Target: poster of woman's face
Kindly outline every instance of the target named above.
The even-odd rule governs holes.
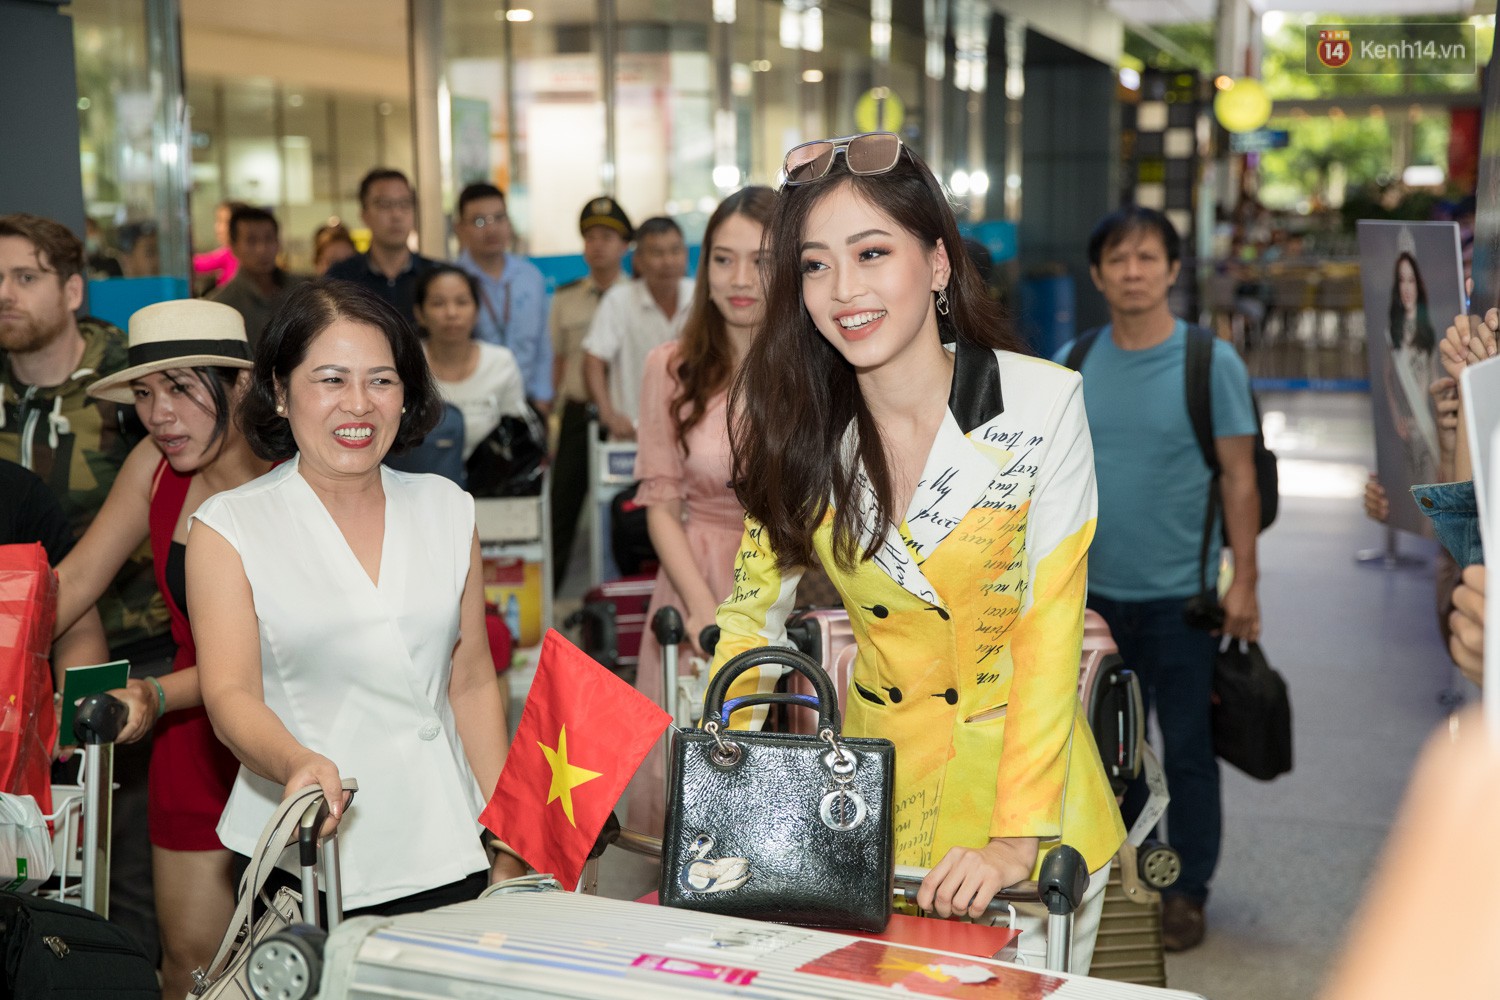
[[[1358,232],[1376,450],[1377,475],[1390,500],[1390,523],[1398,528],[1431,537],[1430,523],[1409,499],[1410,486],[1440,481],[1440,460],[1445,440],[1451,449],[1453,434],[1438,427],[1436,394],[1454,391],[1444,383],[1437,345],[1445,329],[1464,308],[1462,265],[1458,226],[1450,222],[1359,221]]]

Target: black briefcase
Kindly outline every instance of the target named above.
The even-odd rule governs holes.
[[[1288,688],[1283,677],[1271,667],[1258,644],[1230,640],[1220,651],[1215,661],[1212,706],[1214,748],[1217,756],[1255,779],[1267,781],[1292,770],[1292,722]]]
[[[10,892],[0,892],[0,936],[4,949],[5,995],[17,998],[35,997],[50,1000],[160,1000],[160,989],[154,965],[124,929],[81,907]]]

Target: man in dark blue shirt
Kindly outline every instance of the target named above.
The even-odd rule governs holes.
[[[408,242],[415,223],[415,194],[406,176],[397,169],[378,168],[365,175],[360,186],[361,217],[371,234],[370,249],[331,266],[325,277],[355,282],[383,298],[414,323],[414,292],[417,278],[435,263],[432,259],[410,251]]]

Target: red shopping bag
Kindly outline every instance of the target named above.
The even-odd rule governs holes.
[[[34,797],[44,814],[52,812],[50,762],[57,735],[57,718],[53,708],[53,683],[49,658],[57,606],[56,580],[41,544],[0,545],[0,791]]]

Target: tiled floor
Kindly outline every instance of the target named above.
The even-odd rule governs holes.
[[[1463,683],[1449,663],[1437,635],[1430,542],[1403,535],[1400,549],[1423,558],[1419,565],[1395,570],[1355,562],[1356,550],[1383,547],[1384,532],[1363,517],[1359,497],[1372,454],[1368,399],[1365,395],[1293,394],[1261,399],[1271,444],[1283,461],[1282,514],[1260,541],[1263,648],[1289,684],[1293,700],[1296,766],[1290,775],[1264,785],[1225,767],[1225,837],[1223,855],[1208,908],[1209,935],[1203,947],[1168,959],[1169,984],[1219,1000],[1314,997],[1340,943],[1381,847],[1418,747],[1446,713],[1444,703]],[[1413,900],[1414,920],[1424,904],[1416,891]]]
[[[1294,709],[1296,768],[1290,775],[1264,785],[1225,767],[1225,849],[1208,908],[1209,936],[1200,949],[1168,958],[1169,985],[1217,1000],[1314,998],[1375,864],[1417,749],[1445,714],[1444,698],[1461,684],[1439,644],[1433,610],[1432,543],[1403,536],[1402,551],[1421,557],[1420,565],[1395,570],[1355,562],[1356,551],[1383,545],[1385,533],[1362,516],[1359,497],[1372,453],[1367,396],[1301,393],[1261,398],[1270,443],[1281,457],[1283,495],[1280,518],[1261,538],[1263,647],[1290,685]],[[654,869],[640,859],[613,851],[606,855],[601,889],[610,896],[635,896],[653,887]],[[576,603],[587,570],[577,560],[559,606]],[[1413,918],[1424,904],[1421,887],[1413,887]]]

